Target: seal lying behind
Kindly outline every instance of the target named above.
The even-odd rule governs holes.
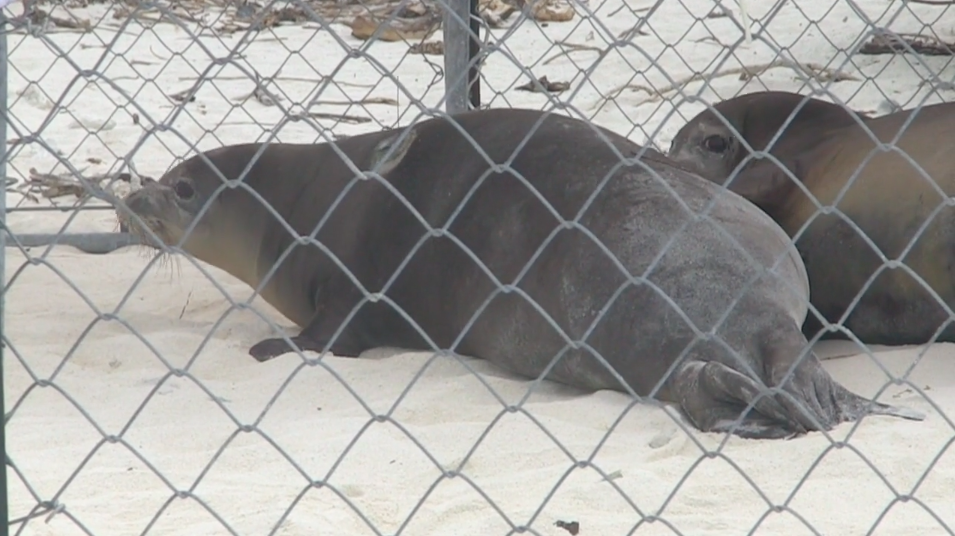
[[[572,118],[530,110],[495,109],[425,120],[410,128],[411,143],[402,129],[353,136],[336,144],[359,168],[385,167],[387,187],[378,179],[359,180],[330,144],[248,144],[214,149],[204,154],[226,178],[237,179],[260,150],[241,186],[228,190],[200,155],[192,157],[126,198],[125,204],[142,219],[129,220],[131,230],[142,220],[168,245],[176,245],[194,223],[182,246],[185,251],[259,288],[264,299],[305,329],[291,340],[301,349],[350,356],[381,346],[421,350],[441,348],[484,359],[529,378],[540,376],[587,390],[615,389],[675,404],[700,430],[776,439],[832,426],[871,413],[923,419],[917,411],[870,402],[835,383],[812,353],[798,327],[806,315],[808,286],[804,269],[787,236],[773,221],[744,199],[678,168],[657,152],[624,166],[623,159],[643,149],[621,136]],[[249,351],[260,362],[292,350],[284,337],[261,341]],[[335,259],[315,245],[298,245],[276,211],[299,236],[314,233]],[[377,298],[368,301],[356,281]],[[599,352],[614,370],[603,365],[593,352]],[[492,170],[489,160],[511,168]]]
[[[947,201],[955,192],[955,155],[944,142],[955,135],[955,103],[925,106],[921,111],[902,111],[875,118],[855,118],[841,106],[797,94],[749,94],[722,102],[692,118],[675,136],[668,155],[710,180],[723,185],[739,165],[739,172],[727,185],[763,209],[793,237],[805,263],[811,285],[811,302],[827,323],[844,326],[865,344],[897,345],[955,341],[955,331],[949,311],[955,308],[955,211]],[[720,113],[755,150],[764,150],[789,115],[806,99],[810,99],[800,114],[768,152],[791,172],[796,181],[774,161],[767,158],[744,161],[751,154],[715,114]],[[803,330],[812,339],[824,325],[810,313]],[[876,140],[897,147],[900,151],[878,152]],[[823,333],[825,338],[843,338],[842,331]],[[828,214],[818,212],[825,205],[839,209]],[[900,266],[885,264],[898,259]]]

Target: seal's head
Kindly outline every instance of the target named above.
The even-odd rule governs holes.
[[[208,207],[205,216],[195,221],[203,207],[209,199],[210,192],[202,191],[188,172],[188,166],[184,163],[175,167],[157,181],[145,182],[142,188],[132,192],[123,199],[125,206],[142,221],[123,210],[116,211],[120,222],[128,226],[130,232],[139,237],[144,244],[154,247],[159,247],[146,229],[150,230],[168,247],[179,246],[188,251],[197,249],[196,244],[210,240],[209,218],[208,213],[214,211],[215,205]],[[196,224],[190,228],[194,220]]]
[[[728,185],[730,189],[757,203],[768,202],[793,186],[786,174],[773,159],[751,157],[751,152],[747,145],[756,151],[768,151],[798,177],[799,173],[790,157],[804,154],[817,145],[831,129],[855,123],[856,119],[848,110],[839,105],[795,93],[776,91],[765,91],[738,96],[721,102],[701,112],[684,125],[672,140],[668,155],[686,168],[713,182],[722,184],[732,177]],[[784,130],[774,142],[780,129]]]
[[[170,247],[178,247],[195,258],[225,270],[246,281],[255,281],[255,268],[262,242],[261,209],[256,210],[257,203],[246,187],[238,186],[230,189],[223,180],[244,179],[245,186],[252,188],[255,181],[243,176],[243,172],[257,148],[249,146],[219,148],[189,158],[172,168],[157,181],[150,181],[124,198],[123,203],[128,211],[118,207],[117,214],[120,222],[127,225],[131,233],[138,236],[145,245],[165,250]],[[146,228],[162,241],[158,245]],[[256,175],[254,165],[248,176]]]

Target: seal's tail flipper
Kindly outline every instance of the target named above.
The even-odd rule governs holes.
[[[830,430],[841,422],[854,421],[868,414],[892,416],[913,420],[923,420],[925,415],[912,409],[875,402],[853,393],[835,381],[824,369],[816,356],[808,354],[798,366],[796,370],[775,393],[757,381],[719,362],[692,361],[681,368],[676,374],[674,386],[683,414],[696,426],[704,432],[732,433],[741,437],[756,439],[776,439],[792,437],[811,431]]]
[[[923,421],[926,415],[912,409],[875,402],[852,392],[840,384],[826,371],[818,357],[813,353],[803,353],[807,342],[794,323],[789,329],[774,330],[769,344],[764,345],[767,376],[766,383],[771,386],[778,386],[784,393],[777,394],[777,399],[810,430],[822,428],[827,430],[840,423],[855,421],[866,415],[883,415]],[[811,426],[811,421],[818,421],[822,426]],[[801,361],[793,366],[797,359]],[[794,370],[789,374],[789,368]]]
[[[830,377],[819,364],[818,366],[817,381],[828,381],[842,422],[854,421],[868,414],[890,416],[919,421],[925,420],[926,415],[922,412],[901,406],[890,405],[868,399],[850,391]]]
[[[790,410],[754,380],[719,362],[690,361],[676,373],[673,384],[680,403],[680,409],[689,421],[704,432],[732,433],[745,438],[760,439],[781,439],[805,433],[807,429],[799,419],[793,418]],[[746,409],[752,403],[752,408]]]

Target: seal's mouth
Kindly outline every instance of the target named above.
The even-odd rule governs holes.
[[[161,268],[174,267],[178,272],[178,261],[167,246],[174,245],[170,229],[162,219],[137,213],[138,219],[122,210],[117,210],[116,215],[119,222],[127,227],[129,233],[137,238],[139,243],[139,252],[146,258],[154,255]],[[127,210],[132,211],[127,205]],[[155,239],[158,238],[160,242]]]
[[[119,223],[126,226],[131,234],[139,239],[142,245],[147,247],[164,250],[163,246],[176,246],[176,237],[173,229],[162,215],[166,213],[176,213],[165,209],[167,205],[164,192],[149,184],[141,189],[131,193],[122,200],[123,207],[117,207],[116,214]],[[157,244],[156,237],[162,242]]]
[[[171,238],[169,230],[162,220],[154,217],[139,215],[144,225],[141,225],[135,218],[129,217],[119,216],[119,221],[126,226],[131,234],[139,239],[140,243],[144,246],[156,249],[162,249],[161,245],[156,243],[156,239],[150,234],[150,231],[161,240],[162,244],[168,246],[175,245],[171,243]]]

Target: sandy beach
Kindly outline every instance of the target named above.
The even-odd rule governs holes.
[[[558,522],[578,522],[581,536],[638,535],[938,535],[955,533],[955,452],[955,345],[865,349],[846,342],[820,344],[818,350],[833,377],[858,394],[924,411],[925,422],[876,417],[787,441],[751,441],[691,430],[669,410],[635,403],[619,392],[590,393],[515,376],[476,358],[459,360],[384,348],[350,359],[329,356],[312,368],[292,354],[261,364],[246,354],[249,346],[272,333],[263,315],[293,333],[298,328],[261,300],[251,302],[257,312],[237,309],[253,290],[222,271],[183,257],[161,263],[150,253],[132,246],[102,256],[60,246],[5,250],[4,375],[10,518],[30,520],[11,526],[11,533],[40,536],[105,535],[505,535],[518,526],[544,536],[568,535]],[[9,139],[33,134],[86,174],[108,172],[128,157],[140,174],[158,177],[185,156],[226,144],[264,140],[271,128],[280,142],[324,141],[323,135],[304,122],[284,122],[282,110],[246,98],[255,86],[236,66],[212,66],[246,35],[193,37],[187,26],[126,24],[121,34],[102,4],[70,11],[100,24],[94,33],[9,34]],[[721,44],[733,44],[741,33],[728,18],[705,18],[714,4],[701,0],[667,2],[649,17],[647,32],[601,58],[588,49],[543,62],[560,52],[557,41],[602,48],[633,26],[652,1],[590,0],[571,21],[493,30],[493,38],[510,34],[482,66],[482,101],[492,107],[547,107],[548,96],[514,89],[529,81],[515,62],[552,81],[570,82],[570,90],[550,97],[569,104],[577,115],[664,150],[679,127],[703,107],[697,103],[681,104],[678,90],[654,98],[642,90],[625,89],[601,105],[614,89],[627,84],[661,89],[721,61]],[[442,56],[409,55],[406,42],[365,44],[336,22],[331,33],[291,24],[249,36],[241,47],[243,69],[278,78],[269,88],[289,105],[314,99],[320,77],[333,77],[312,111],[371,119],[358,125],[321,118],[326,136],[356,134],[413,122],[425,107],[443,106]],[[854,109],[885,114],[891,101],[906,108],[944,98],[919,82],[948,65],[946,57],[848,56],[866,24],[845,1],[801,0],[788,3],[764,30],[794,58],[852,75],[827,89]],[[109,232],[118,228],[114,213],[103,211],[11,212],[6,221],[14,233]],[[776,68],[745,82],[735,75],[689,84],[685,92],[711,101],[765,88],[809,92],[792,70]],[[917,32],[943,12],[931,6],[891,7],[874,0],[857,2],[870,18],[899,32]],[[37,143],[12,146],[6,173],[23,181],[31,167],[43,173],[68,171]],[[758,41],[740,46],[720,70],[771,62],[776,52]],[[166,96],[188,89],[203,72],[210,78],[182,112]],[[34,207],[44,204],[10,192],[7,207]],[[771,6],[748,1],[748,16],[759,20]],[[883,368],[911,383],[889,386]],[[101,73],[96,85],[77,73],[80,68]],[[374,59],[350,58],[342,43]],[[334,104],[373,99],[390,104]],[[146,136],[153,123],[169,129]],[[952,33],[950,25],[936,24],[935,31]]]

